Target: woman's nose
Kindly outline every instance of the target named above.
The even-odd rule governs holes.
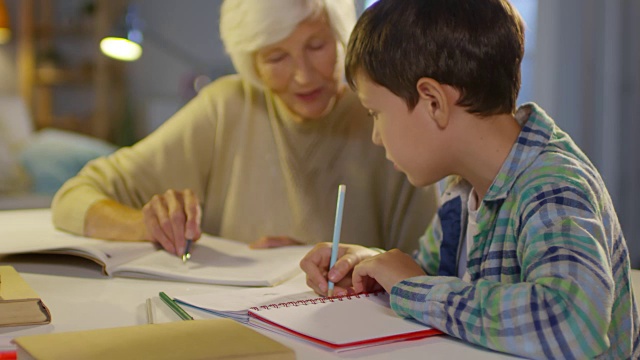
[[[304,84],[308,83],[312,80],[315,71],[309,60],[306,56],[302,56],[295,62],[294,77],[295,81],[300,84]]]

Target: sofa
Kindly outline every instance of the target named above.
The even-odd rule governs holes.
[[[116,150],[116,146],[105,141],[75,132],[51,128],[36,130],[25,103],[21,97],[14,95],[0,96],[0,210],[49,207],[53,196],[59,187],[68,179],[73,176],[89,161],[97,157],[107,155]]]

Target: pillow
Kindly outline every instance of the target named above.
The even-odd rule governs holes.
[[[78,173],[87,162],[98,157],[107,155],[116,150],[116,146],[102,140],[78,133],[50,128],[37,131],[23,149],[20,156],[22,165],[30,176],[32,184],[32,191],[41,194],[54,195],[64,182]]]
[[[20,96],[8,95],[10,96],[0,96],[0,194],[14,193],[26,190],[29,184],[29,178],[20,165],[19,156],[22,148],[31,135],[33,128],[25,103]]]

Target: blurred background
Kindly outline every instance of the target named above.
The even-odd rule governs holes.
[[[220,76],[235,72],[219,38],[218,23],[220,0],[0,0],[0,210],[46,205],[61,182],[76,171],[89,159],[133,143],[150,133],[193,97],[201,87]],[[577,142],[601,171],[614,202],[629,246],[633,268],[640,268],[640,141],[640,28],[640,1],[610,0],[511,0],[526,21],[526,55],[522,67],[523,81],[518,103],[534,101],[541,105]],[[120,61],[105,56],[99,45],[103,38],[115,35],[128,25],[142,35],[140,57],[133,61]],[[375,1],[355,0],[359,14]]]

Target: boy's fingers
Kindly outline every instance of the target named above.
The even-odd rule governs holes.
[[[366,260],[355,266],[353,271],[352,278],[353,287],[356,293],[360,293],[368,290],[367,286],[369,279],[375,279],[375,275],[374,271],[375,267],[369,266],[373,261],[366,261]]]
[[[314,278],[310,277],[307,273],[306,281],[307,285],[308,286],[316,293],[325,296],[327,293],[327,286],[326,281],[325,281],[320,277],[321,278]],[[320,281],[324,281],[324,282],[325,283],[317,282]]]
[[[300,267],[306,274],[308,287],[310,287],[320,294],[326,294],[327,288],[327,270],[330,260],[331,248],[325,242],[317,245],[308,253],[306,254],[300,262]]]
[[[346,254],[339,258],[334,265],[329,271],[328,275],[329,279],[335,283],[341,281],[345,276],[351,272],[357,259],[354,254]]]

